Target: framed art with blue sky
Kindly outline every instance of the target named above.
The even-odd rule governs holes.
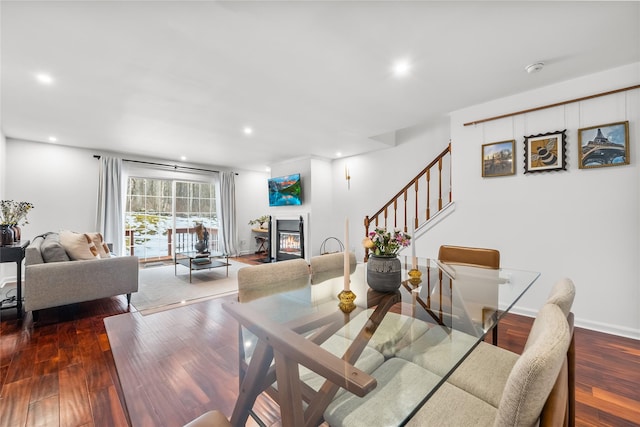
[[[490,177],[511,175],[515,174],[515,164],[514,160],[515,150],[515,140],[506,140],[508,141],[503,141],[485,144],[482,145],[482,177]]]
[[[595,126],[579,129],[578,133],[579,141],[579,168],[585,169],[612,166],[616,166],[629,164],[629,146],[628,121],[620,122]]]

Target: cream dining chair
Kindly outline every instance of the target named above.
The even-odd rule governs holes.
[[[530,333],[525,351],[516,360],[512,366],[505,370],[504,382],[491,391],[499,399],[490,402],[448,382],[443,383],[415,414],[411,414],[412,405],[419,404],[424,392],[441,380],[441,376],[409,360],[395,357],[388,360],[371,374],[378,383],[377,387],[363,398],[344,394],[335,399],[325,411],[324,418],[333,427],[360,425],[396,425],[407,416],[411,417],[407,425],[412,427],[435,426],[441,427],[512,426],[532,426],[545,419],[549,407],[547,403],[555,387],[561,390],[566,386],[566,377],[562,371],[571,339],[572,330],[562,310],[556,304],[545,304],[538,313]],[[494,360],[492,367],[493,371],[503,371],[498,361]],[[483,365],[469,371],[473,374],[486,370]],[[564,409],[561,402],[556,408]],[[499,349],[487,344],[490,349]]]

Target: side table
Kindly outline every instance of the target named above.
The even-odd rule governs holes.
[[[16,287],[17,295],[15,307],[17,310],[17,318],[22,318],[22,262],[25,256],[25,250],[31,241],[28,240],[23,240],[8,246],[0,246],[0,263],[11,262],[16,262]],[[3,306],[2,309],[9,308],[13,308],[12,304],[7,306]]]

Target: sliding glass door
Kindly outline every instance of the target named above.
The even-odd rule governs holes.
[[[172,258],[175,251],[191,251],[195,242],[195,226],[199,221],[208,228],[210,250],[218,250],[218,219],[216,209],[215,186],[210,183],[131,177],[128,182],[126,203],[125,224],[126,241],[130,254],[135,255],[145,261],[164,260]]]

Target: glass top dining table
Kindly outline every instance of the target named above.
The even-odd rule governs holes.
[[[401,282],[397,291],[380,293],[367,286],[366,264],[350,265],[348,282],[342,269],[311,274],[307,277],[239,290],[238,302],[225,303],[224,308],[240,322],[241,385],[238,399],[231,418],[232,425],[245,425],[257,396],[265,391],[280,404],[282,426],[318,425],[325,421],[332,425],[349,424],[348,419],[384,397],[385,405],[393,405],[394,411],[383,411],[374,419],[382,425],[402,425],[416,412],[497,324],[539,277],[538,272],[502,268],[494,269],[444,263],[424,258],[400,257],[402,263]],[[356,295],[353,305],[339,305],[338,295],[346,287]],[[419,278],[413,271],[409,277],[410,270],[419,270]]]

